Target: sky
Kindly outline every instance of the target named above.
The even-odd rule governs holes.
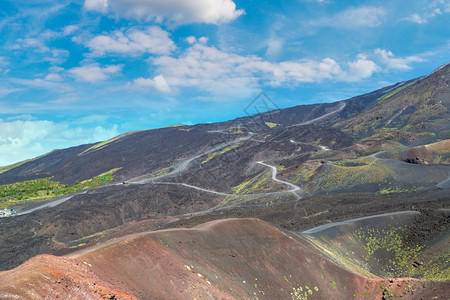
[[[128,131],[163,127],[174,124],[192,124],[230,120],[247,114],[245,109],[262,91],[280,108],[304,104],[331,102],[350,98],[391,84],[425,75],[450,60],[450,0],[381,0],[365,1],[323,0],[88,0],[1,0],[0,9],[0,167],[44,154],[52,150],[105,140]]]

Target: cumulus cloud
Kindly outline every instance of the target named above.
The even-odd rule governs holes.
[[[159,75],[152,78],[141,78],[143,77],[138,78],[133,81],[135,87],[142,88],[149,88],[154,89],[160,92],[166,93],[170,93],[172,91],[171,90],[165,79],[163,75]]]
[[[89,10],[104,12],[107,10],[108,6],[108,0],[86,0],[84,4],[84,9]]]
[[[358,56],[356,61],[341,64],[330,58],[326,58],[320,61],[314,60],[293,60],[278,62],[269,62],[257,56],[243,56],[222,51],[216,48],[200,43],[196,43],[187,49],[185,53],[178,57],[164,56],[152,59],[152,63],[157,67],[157,73],[162,74],[169,87],[195,87],[201,90],[217,95],[243,96],[251,93],[261,85],[280,86],[296,86],[302,83],[313,82],[320,82],[324,80],[347,81],[357,81],[369,77],[380,69],[375,63],[364,56]],[[140,84],[155,87],[155,79],[147,79],[139,78],[134,81],[135,85]]]
[[[375,49],[375,54],[379,56],[382,62],[386,65],[388,69],[401,70],[410,70],[411,68],[410,64],[416,62],[422,62],[425,60],[417,56],[412,56],[396,58],[392,52],[391,51],[387,51],[383,49]]]
[[[358,59],[355,61],[347,63],[349,69],[341,74],[340,75],[340,79],[344,81],[357,81],[362,79],[371,77],[373,73],[380,71],[380,67],[376,63],[372,61],[367,59],[366,55],[358,55]]]
[[[346,28],[374,27],[380,26],[386,13],[385,9],[379,7],[367,6],[361,6],[363,7],[352,8],[348,9],[337,14],[333,16],[312,21],[311,24],[317,26],[324,26]]]
[[[76,80],[80,81],[93,82],[105,80],[109,78],[113,75],[121,71],[122,67],[121,65],[112,65],[101,67],[97,64],[93,64],[87,65],[81,67],[77,67],[67,70]]]
[[[156,26],[151,26],[144,30],[140,30],[133,28],[126,31],[125,32],[118,30],[109,35],[99,35],[90,40],[87,46],[90,48],[94,55],[103,55],[109,53],[114,53],[136,55],[146,53],[156,54],[160,55],[164,54],[168,54],[173,51],[176,47],[173,41],[169,37],[169,33]]]
[[[60,124],[45,120],[37,121],[17,121],[5,122],[0,119],[0,166],[8,165],[20,161],[38,156],[52,150],[56,147],[69,147],[81,144],[96,142],[108,139],[118,135],[117,124],[110,128],[106,128],[99,126],[92,128],[83,128],[79,127],[73,128],[66,124]]]
[[[85,0],[84,7],[87,10],[97,11],[105,13],[110,11],[117,15],[128,18],[134,18],[142,20],[155,20],[159,22],[166,20],[172,23],[179,24],[201,23],[216,24],[229,22],[233,20],[244,13],[244,11],[236,9],[236,4],[231,0],[198,0],[194,1],[178,0]]]

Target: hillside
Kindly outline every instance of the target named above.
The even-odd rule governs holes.
[[[411,81],[402,83],[394,86],[378,99],[375,105],[352,118],[336,123],[335,127],[340,128],[344,131],[356,136],[366,138],[362,140],[381,140],[386,139],[393,140],[411,145],[416,145],[424,143],[429,143],[438,139],[450,139],[450,120],[449,116],[450,102],[450,75],[450,63],[447,63],[428,75]]]
[[[77,286],[93,298],[114,295],[119,298],[168,297],[179,288],[190,289],[192,297],[243,298],[253,297],[279,299],[302,291],[319,295],[312,287],[317,287],[322,296],[351,298],[354,292],[378,297],[385,292],[414,297],[404,286],[413,286],[418,295],[434,297],[428,287],[449,292],[448,282],[420,281],[424,279],[438,280],[437,273],[447,274],[449,266],[435,263],[448,256],[449,230],[450,146],[448,110],[450,106],[449,75],[450,64],[446,64],[427,76],[395,84],[364,95],[337,102],[277,109],[221,123],[175,126],[127,133],[103,142],[52,151],[46,155],[0,169],[0,207],[15,208],[16,216],[0,219],[0,270],[16,269],[1,274],[0,295],[13,295],[12,282],[20,282],[18,295],[31,298],[33,289],[28,283],[31,279],[40,282],[34,289],[37,294],[50,290],[60,293],[70,293]],[[339,233],[310,238],[297,234],[316,226],[380,214],[406,211],[420,215],[415,219],[387,219],[386,224],[403,228],[389,243],[378,234],[370,241],[385,249],[390,242],[396,242],[389,250],[404,253],[403,268],[377,269],[377,260],[364,260],[373,253],[356,240],[357,232],[389,230],[367,222],[339,229]],[[137,269],[142,277],[148,273],[150,285],[146,286],[130,273]],[[333,277],[324,281],[319,277],[321,268],[334,271]],[[349,253],[357,248],[350,267],[341,259]],[[226,255],[234,249],[240,253],[232,263]],[[400,289],[386,277],[402,277],[415,277],[399,279]],[[194,275],[183,265],[194,266],[202,267]],[[392,253],[380,254],[387,266]],[[112,259],[118,255],[125,257],[123,265]],[[419,257],[425,269],[412,266]],[[53,283],[66,280],[67,288]],[[240,220],[234,218],[257,218],[263,220]],[[200,226],[190,230],[173,228]],[[298,275],[294,269],[309,271]],[[151,265],[164,266],[146,270]],[[160,295],[154,290],[161,285]],[[176,289],[169,281],[176,280]],[[138,250],[145,246],[151,251]],[[411,254],[410,249],[420,249]]]
[[[27,298],[46,295],[74,298],[109,299],[185,299],[197,298],[214,299],[344,299],[368,297],[372,299],[386,297],[405,297],[441,298],[446,296],[448,285],[444,282],[436,282],[407,278],[396,280],[363,277],[348,271],[330,262],[311,248],[305,240],[294,238],[257,219],[227,219],[207,223],[191,229],[164,230],[125,236],[119,239],[74,253],[67,257],[37,256],[15,269],[1,273],[0,296],[7,299],[16,297]]]

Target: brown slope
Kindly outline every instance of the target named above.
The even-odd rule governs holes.
[[[140,299],[300,299],[304,298],[313,299],[378,299],[389,294],[401,296],[405,299],[430,299],[436,296],[442,300],[449,291],[448,283],[423,281],[406,278],[397,280],[367,279],[344,270],[329,261],[307,246],[305,241],[295,239],[257,219],[226,219],[207,223],[191,229],[174,229],[128,236],[73,254],[68,259],[49,256],[39,256],[10,271],[0,273],[0,296],[4,298],[56,298],[57,293],[65,298],[76,298],[95,299],[107,296],[125,300],[133,295]],[[76,289],[77,295],[69,294]]]

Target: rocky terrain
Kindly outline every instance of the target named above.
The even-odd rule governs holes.
[[[221,123],[186,125],[127,133],[107,141],[54,151],[46,155],[14,165],[0,168],[0,183],[6,196],[0,200],[3,204],[12,203],[18,215],[0,220],[0,277],[0,296],[34,298],[44,295],[68,295],[73,298],[122,298],[157,299],[178,298],[297,299],[323,299],[380,298],[445,299],[450,290],[448,258],[449,250],[450,126],[449,122],[450,94],[449,81],[450,65],[446,64],[428,76],[400,83],[357,97],[333,103],[300,106],[284,109],[268,107],[268,111]],[[44,190],[23,191],[17,199],[6,193],[24,182],[34,189],[38,178],[78,192],[42,201],[31,201],[45,194]],[[301,233],[317,226],[363,217],[395,212],[399,213],[380,222],[381,227],[369,221],[356,221],[316,236]],[[108,182],[82,187],[108,173]],[[46,195],[57,195],[49,184]],[[409,217],[399,217],[404,211]]]
[[[162,230],[155,232],[128,235],[72,254],[65,258],[46,255],[41,255],[31,259],[15,270],[1,273],[0,294],[3,298],[25,297],[32,298],[47,294],[64,298],[81,299],[137,299],[218,299],[346,299],[366,297],[372,299],[407,297],[445,299],[448,291],[448,283],[407,278],[397,279],[365,278],[341,268],[318,253],[302,238],[295,238],[257,219],[226,219],[202,224],[192,229]]]

